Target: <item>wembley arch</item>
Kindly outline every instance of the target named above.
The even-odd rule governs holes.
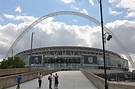
[[[12,50],[13,48],[14,50],[14,48],[18,42],[25,34],[26,33],[30,30],[37,24],[42,21],[50,17],[53,17],[54,16],[67,14],[79,16],[87,19],[90,21],[91,21],[100,26],[101,24],[99,21],[88,15],[82,13],[71,11],[57,11],[59,12],[54,12],[46,15],[38,19],[28,26],[17,38],[11,46],[8,51],[6,55],[5,54],[5,58],[7,58]],[[134,69],[135,67],[134,63],[131,57],[122,44],[114,34],[105,26],[104,25],[104,30],[113,36],[113,38],[123,51],[126,56],[131,64]]]

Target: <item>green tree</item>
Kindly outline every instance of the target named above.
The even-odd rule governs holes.
[[[2,69],[6,69],[7,67],[7,60],[3,59],[3,61],[1,63],[1,67]]]
[[[16,57],[8,57],[7,61],[6,59],[2,59],[4,60],[1,62],[0,68],[2,69],[15,68],[25,68],[26,63],[23,59],[18,56],[14,56]]]

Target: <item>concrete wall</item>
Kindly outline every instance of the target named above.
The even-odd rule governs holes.
[[[13,68],[11,69],[0,69],[0,76],[11,75],[12,74],[25,73],[29,71],[29,69],[27,68]],[[36,71],[40,69],[38,69],[31,69],[31,71]]]
[[[105,89],[104,86],[105,86],[104,81],[104,79],[95,75],[89,71],[87,70],[81,70],[81,71],[93,84],[99,89]],[[135,89],[135,83],[127,82],[112,82],[108,81],[108,89]]]
[[[102,69],[86,69],[90,72],[96,74],[104,74],[104,70]],[[105,71],[109,74],[114,73],[125,73],[125,71],[119,70],[107,70]]]
[[[109,82],[108,87],[110,89],[135,89],[135,83],[131,82]]]
[[[104,79],[95,75],[94,74],[90,72],[85,70],[81,70],[81,71],[93,84],[99,89],[104,89],[104,85],[103,87],[104,83]]]
[[[0,89],[6,89],[6,88],[17,84],[17,76],[19,75],[12,75],[10,76],[0,77]],[[57,71],[59,70],[40,70],[40,71],[25,73],[21,74],[22,76],[22,82],[24,82],[37,78],[39,72],[43,73],[42,74],[42,75],[46,75],[50,73],[52,73]]]

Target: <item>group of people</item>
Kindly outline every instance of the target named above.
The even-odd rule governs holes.
[[[58,82],[59,84],[58,80],[58,76],[56,72],[55,75],[52,75],[52,73],[48,76],[49,84],[49,89],[52,89],[52,80],[54,82],[53,85],[54,85],[54,89],[58,89]]]
[[[49,89],[52,89],[52,81],[53,83],[54,89],[58,89],[58,82],[59,84],[58,80],[58,76],[56,72],[55,75],[51,75],[53,74],[51,72],[50,75],[48,77],[49,85]],[[39,89],[41,87],[42,81],[42,75],[43,74],[39,73],[38,77]]]
[[[58,82],[59,84],[58,79],[58,74],[56,72],[53,76],[52,73],[50,73],[50,75],[48,77],[49,85],[49,89],[52,89],[52,84],[54,87],[54,89],[58,89]],[[17,80],[17,88],[15,89],[20,89],[20,85],[22,78],[22,76],[20,75],[18,75]],[[40,72],[38,75],[38,79],[39,89],[41,87],[42,81],[42,74]],[[53,85],[52,83],[53,81]]]

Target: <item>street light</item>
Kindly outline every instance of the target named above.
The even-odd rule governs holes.
[[[108,33],[110,32],[105,32],[104,35],[104,43],[106,43],[106,39],[108,42],[112,37],[113,36]],[[107,36],[106,37],[106,35],[107,35]]]
[[[32,54],[32,50],[33,40],[33,36],[34,32],[32,32],[31,37],[31,49],[30,53],[29,66],[29,72],[31,67]]]
[[[106,41],[106,32],[104,35],[103,25],[103,21],[102,8],[102,0],[99,0],[100,6],[100,10],[101,22],[102,36],[102,42],[103,48],[103,52],[104,66],[104,71],[105,85],[105,89],[108,89],[107,79],[106,70],[106,65],[105,52],[105,44],[104,44]],[[113,37],[109,34],[107,38],[108,41]]]

